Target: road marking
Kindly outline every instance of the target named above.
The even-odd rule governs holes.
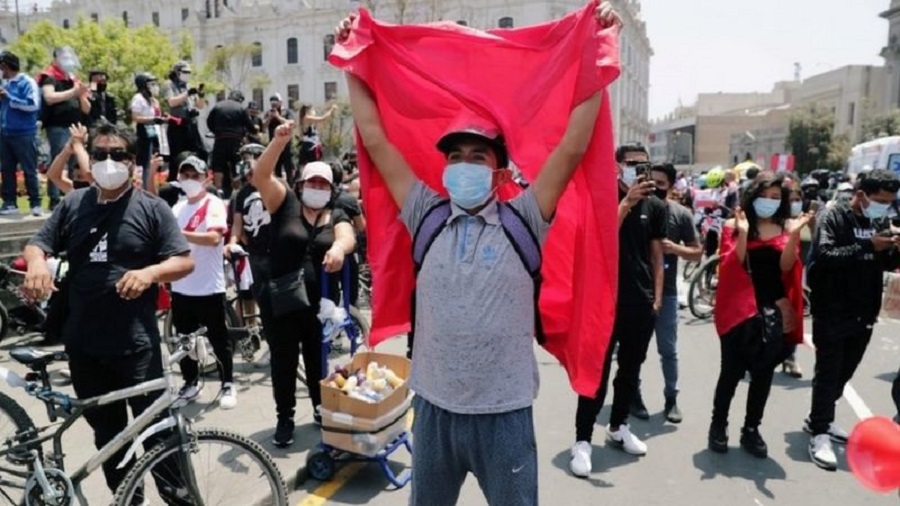
[[[864,420],[872,417],[873,413],[868,407],[858,393],[849,382],[845,386],[843,393],[843,397],[860,420]],[[812,335],[807,332],[804,336],[804,343],[808,346],[815,352],[815,347],[812,341]]]
[[[357,462],[341,467],[330,481],[323,483],[297,504],[297,506],[323,506],[332,497],[355,475],[365,466],[366,462]],[[414,419],[414,411],[410,409],[407,416],[406,424],[407,430],[411,429]]]

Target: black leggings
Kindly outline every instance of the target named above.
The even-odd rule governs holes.
[[[211,343],[217,359],[217,366],[222,383],[233,383],[233,347],[227,331],[224,294],[216,294],[205,296],[189,296],[172,292],[172,314],[174,326],[177,332],[186,334],[195,331],[202,326],[207,327],[207,337]],[[186,356],[180,363],[181,370],[186,384],[196,385],[199,378],[199,366],[196,360]]]
[[[744,427],[756,429],[761,423],[770,392],[776,363],[769,367],[754,367],[744,354],[740,346],[740,332],[758,331],[758,327],[752,323],[752,319],[744,322],[725,335],[720,337],[721,351],[721,368],[715,392],[712,422],[718,426],[727,426],[730,405],[738,385],[748,371],[751,375],[747,400]],[[785,357],[789,350],[786,345],[785,352]]]

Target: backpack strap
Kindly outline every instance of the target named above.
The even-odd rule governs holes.
[[[417,228],[413,238],[413,258],[416,276],[421,269],[425,256],[436,238],[445,227],[447,222],[451,215],[451,206],[449,200],[443,200],[428,210]]]
[[[528,273],[532,278],[534,286],[533,292],[534,300],[535,328],[535,336],[539,344],[543,345],[546,340],[539,305],[542,277],[541,273],[542,261],[542,253],[540,243],[523,216],[511,205],[507,201],[498,207],[500,221],[504,232]]]

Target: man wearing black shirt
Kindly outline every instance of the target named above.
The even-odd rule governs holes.
[[[88,86],[78,80],[74,73],[80,65],[74,52],[70,47],[54,48],[52,64],[39,73],[36,80],[42,91],[43,105],[41,116],[42,126],[46,131],[50,149],[50,158],[55,159],[64,148],[71,136],[69,128],[82,121],[83,115],[89,115],[91,108]],[[48,180],[47,187],[51,211],[60,202],[60,191]],[[71,159],[68,168],[70,178],[74,169],[74,159]]]
[[[212,153],[211,168],[214,173],[214,183],[217,189],[222,190],[226,198],[230,197],[232,190],[231,184],[235,168],[240,159],[238,153],[244,139],[248,133],[253,131],[254,127],[247,112],[242,105],[245,96],[239,91],[235,90],[230,93],[227,99],[216,104],[209,113],[207,120],[207,125],[210,132],[214,134],[215,140]]]
[[[170,211],[163,201],[142,190],[134,189],[131,183],[135,153],[133,139],[113,126],[102,125],[90,136],[92,171],[95,186],[74,191],[64,200],[26,247],[24,254],[28,267],[24,288],[26,293],[35,300],[43,299],[56,289],[44,256],[68,252],[69,309],[62,334],[69,360],[73,388],[79,398],[93,397],[162,377],[160,338],[156,314],[157,284],[181,279],[193,270],[190,248]],[[91,410],[84,416],[95,432],[94,442],[98,450],[126,428],[128,418],[126,400]],[[114,492],[128,470],[115,468],[125,455],[124,448],[102,465],[108,485]],[[160,395],[156,393],[127,401],[135,418]]]
[[[117,111],[114,97],[107,92],[107,83],[108,77],[105,71],[96,70],[89,73],[91,94],[90,99],[91,107],[89,117],[89,126],[92,128],[98,126],[101,121],[105,121],[113,125],[117,124]]]
[[[900,182],[893,173],[885,170],[873,170],[858,182],[850,204],[839,203],[825,213],[819,222],[809,259],[808,282],[811,289],[811,309],[813,320],[813,340],[816,350],[816,359],[811,410],[803,429],[812,435],[809,446],[810,457],[818,467],[835,471],[837,464],[831,442],[846,443],[848,435],[834,424],[835,406],[862,359],[871,338],[874,324],[881,309],[884,271],[897,268],[899,256],[897,250],[900,240],[892,233],[887,211],[900,187]]]
[[[248,103],[247,112],[250,118],[253,128],[249,133],[248,131],[247,139],[249,143],[262,144],[262,133],[265,129],[265,125],[261,116],[258,102],[252,101]]]
[[[616,316],[607,354],[602,381],[596,398],[579,397],[576,418],[576,441],[571,450],[570,469],[575,476],[586,477],[591,473],[591,439],[596,418],[604,403],[608,385],[613,351],[618,343],[617,361],[618,369],[614,384],[614,396],[607,437],[611,444],[633,455],[645,455],[647,446],[631,433],[626,423],[631,405],[637,393],[641,365],[645,359],[657,315],[662,305],[664,273],[662,241],[666,238],[666,208],[662,201],[653,196],[654,184],[648,179],[649,157],[645,147],[639,144],[620,146],[615,154],[620,169],[619,190],[619,280]]]
[[[283,107],[282,99],[280,94],[276,93],[270,99],[270,110],[267,112],[263,121],[267,127],[270,143],[274,137],[274,133],[276,128],[285,122],[294,120],[294,115],[289,107]],[[278,163],[275,170],[277,177],[286,179],[290,187],[293,187],[295,177],[296,167],[294,163],[292,145],[293,144],[289,143],[279,157]]]

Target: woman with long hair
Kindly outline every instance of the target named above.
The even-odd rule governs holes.
[[[299,109],[299,126],[301,135],[301,139],[299,159],[299,165],[303,166],[314,161],[321,161],[323,157],[323,150],[321,141],[318,130],[318,125],[329,119],[338,108],[337,104],[333,104],[326,113],[320,116],[316,116],[311,105],[307,104],[302,104]]]
[[[721,345],[721,369],[715,393],[713,415],[709,433],[709,449],[723,454],[728,448],[727,428],[730,405],[738,384],[748,371],[751,375],[744,423],[740,441],[741,447],[758,458],[767,458],[767,446],[759,432],[775,369],[788,354],[790,345],[802,342],[802,265],[799,259],[800,232],[810,218],[803,214],[790,222],[789,189],[784,186],[784,178],[768,171],[757,176],[742,197],[740,206],[723,227],[720,251],[721,262],[716,300],[715,322]]]
[[[322,162],[313,162],[304,167],[297,193],[275,176],[275,168],[283,151],[290,142],[294,126],[293,121],[286,121],[275,129],[273,139],[259,158],[253,170],[253,184],[259,192],[264,208],[271,217],[268,227],[269,249],[268,281],[258,302],[271,353],[272,382],[277,414],[277,424],[273,441],[276,446],[285,447],[293,443],[297,365],[302,343],[302,356],[309,380],[308,387],[315,421],[321,420],[317,410],[322,401],[318,379],[322,377],[321,339],[322,329],[318,316],[321,290],[323,272],[332,273],[341,271],[346,256],[352,254],[355,248],[354,233],[348,217],[336,204],[332,167]],[[284,285],[305,287],[306,302],[299,303],[295,291],[278,289]]]

